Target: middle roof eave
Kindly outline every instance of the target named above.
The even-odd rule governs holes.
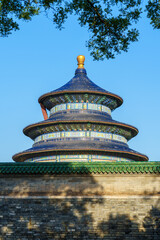
[[[125,130],[130,130],[132,132],[132,136],[131,138],[135,137],[138,133],[138,129],[130,125],[129,125],[112,120],[113,121],[102,121],[84,120],[79,120],[57,121],[53,121],[48,119],[48,120],[43,121],[38,123],[32,124],[28,126],[23,129],[23,133],[27,136],[31,137],[33,139],[30,135],[30,131],[31,131],[38,127],[42,127],[49,126],[57,124],[70,124],[79,123],[86,124],[84,123],[99,124],[97,125],[102,124],[112,126],[121,127],[127,129]]]

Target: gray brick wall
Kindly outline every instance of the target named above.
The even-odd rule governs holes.
[[[2,176],[0,179],[0,240],[24,240],[31,239],[36,240],[59,239],[79,239],[92,240],[96,239],[129,240],[160,240],[160,192],[159,188],[160,184],[160,176],[155,174],[98,174],[88,176],[69,174],[70,175],[48,176],[25,175],[17,176]]]
[[[104,198],[92,198],[63,198],[49,199],[45,198],[15,199],[17,198],[0,199],[0,228],[1,232],[0,237],[1,240],[22,240],[33,239],[37,240],[42,239],[104,239],[126,240],[130,239],[134,240],[139,239],[150,240],[148,239],[160,240],[160,199],[152,197],[145,198],[141,197],[119,198],[120,197]]]

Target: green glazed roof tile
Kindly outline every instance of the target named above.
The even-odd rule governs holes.
[[[16,175],[30,174],[34,175],[41,174],[41,175],[46,174],[50,175],[55,174],[92,174],[90,173],[99,174],[103,174],[108,173],[106,174],[112,173],[110,174],[118,173],[131,174],[129,173],[141,174],[139,173],[151,174],[160,173],[160,162],[146,162],[118,163],[106,163],[100,162],[102,163],[81,163],[83,162],[78,163],[78,162],[66,163],[60,162],[62,163],[50,163],[44,162],[46,163],[0,163],[0,175]]]

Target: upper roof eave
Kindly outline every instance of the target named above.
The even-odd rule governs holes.
[[[123,99],[119,96],[115,94],[113,94],[109,92],[94,91],[84,90],[65,90],[63,91],[51,92],[44,94],[43,95],[39,97],[38,101],[39,103],[43,103],[44,100],[48,97],[52,96],[56,96],[68,93],[68,94],[72,93],[71,94],[75,93],[73,94],[80,93],[85,93],[83,94],[88,93],[98,95],[103,95],[113,98],[117,100],[117,103],[118,107],[122,105],[123,101]]]

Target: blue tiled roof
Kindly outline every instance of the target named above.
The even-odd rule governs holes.
[[[69,111],[63,111],[52,114],[47,121],[65,121],[80,120],[97,121],[104,122],[106,121],[117,122],[113,120],[109,114],[96,111],[86,110],[71,110]]]
[[[75,76],[67,83],[61,87],[51,92],[69,91],[87,91],[102,92],[109,93],[109,92],[100,87],[90,80],[87,76],[86,70],[84,69],[77,69],[75,72]]]
[[[122,104],[123,100],[122,98],[117,95],[110,92],[100,87],[90,80],[87,76],[86,70],[84,69],[78,69],[75,71],[75,75],[71,80],[61,87],[55,90],[50,92],[43,95],[39,98],[39,102],[43,102],[46,97],[51,96],[57,94],[62,94],[68,92],[76,93],[77,92],[91,93],[104,94],[109,96],[117,101],[117,106],[119,106]]]

